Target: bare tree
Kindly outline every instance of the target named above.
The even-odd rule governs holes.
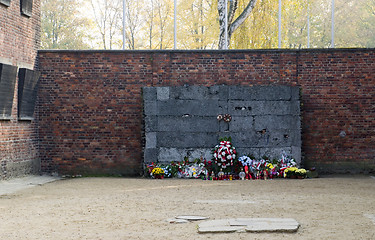
[[[159,49],[165,49],[169,47],[167,36],[168,34],[167,29],[168,27],[168,23],[171,23],[170,19],[172,11],[172,7],[171,2],[159,0],[156,1],[157,21],[159,28],[159,32],[158,36],[159,40],[158,47],[159,45]]]
[[[95,22],[100,33],[102,39],[103,49],[112,49],[113,45],[113,40],[114,36],[118,30],[117,26],[121,19],[121,5],[119,0],[91,0],[91,4],[95,19]]]
[[[141,1],[126,1],[126,7],[127,15],[126,13],[127,21],[127,27],[126,36],[128,44],[129,49],[135,49],[137,48],[137,44],[135,43],[139,41],[139,33],[138,35],[139,30],[142,25],[142,14],[144,10],[144,3]]]
[[[153,41],[152,41],[155,34],[153,33],[154,29],[154,23],[155,13],[154,4],[154,0],[150,0],[149,7],[146,9],[147,17],[146,21],[147,25],[147,32],[149,48],[152,49],[153,47],[152,48]]]
[[[250,0],[244,10],[240,13],[238,17],[234,20],[238,6],[238,0],[228,0],[229,4],[228,14],[228,26],[227,30],[228,34],[228,41],[227,43],[229,47],[230,39],[234,31],[248,18],[252,11],[256,3],[256,0]],[[219,49],[223,49],[225,45],[225,16],[226,18],[225,10],[226,8],[225,4],[226,0],[218,0],[219,26],[220,24],[219,45]]]

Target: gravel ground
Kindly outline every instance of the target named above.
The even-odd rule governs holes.
[[[171,179],[156,180],[150,179],[106,178],[80,178],[63,180],[38,186],[0,197],[0,239],[272,239],[375,239],[375,178],[370,176],[326,176],[318,179],[289,180],[283,179],[247,181],[214,181]],[[297,233],[247,233],[201,234],[197,233],[197,221],[181,224],[171,224],[166,220],[179,215],[199,215],[217,219],[242,217],[247,218],[294,218],[302,225]]]

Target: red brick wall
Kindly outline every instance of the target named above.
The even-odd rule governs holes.
[[[375,97],[375,49],[331,49],[329,50],[300,50],[224,51],[45,51],[39,51],[40,69],[42,73],[39,95],[39,123],[42,163],[42,170],[73,174],[92,173],[96,174],[113,173],[136,175],[141,171],[142,161],[142,106],[141,87],[150,86],[203,85],[207,86],[221,84],[233,85],[278,84],[302,87],[302,144],[303,162],[306,167],[315,166],[323,172],[340,172],[344,171],[367,172],[375,170]]]
[[[20,0],[12,0],[9,7],[0,4],[0,63],[8,64],[24,68],[34,69],[36,64],[37,49],[39,48],[40,26],[40,0],[33,0],[33,7],[32,16],[28,17],[21,15],[20,6]],[[26,174],[39,172],[40,166],[40,161],[38,147],[38,139],[37,126],[35,122],[17,120],[17,97],[18,79],[17,79],[14,96],[12,115],[12,119],[8,121],[0,121],[0,179],[12,177]]]

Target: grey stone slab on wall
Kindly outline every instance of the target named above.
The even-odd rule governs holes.
[[[228,87],[226,86],[214,86],[210,87],[198,86],[184,86],[182,87],[171,87],[170,98],[170,99],[191,100],[218,100],[227,99],[228,97]]]
[[[211,149],[217,144],[220,137],[232,137],[233,143],[238,150],[239,155],[250,154],[258,158],[265,155],[271,158],[279,158],[284,150],[300,162],[301,154],[301,148],[299,88],[287,86],[227,86],[222,85],[213,87],[197,86],[161,87],[143,87],[145,122],[145,137],[146,141],[144,154],[145,162],[158,161],[162,162],[181,161],[186,156],[193,158],[204,157],[211,160]],[[230,114],[232,118],[231,122],[217,121],[218,114]]]
[[[300,106],[299,101],[294,100],[290,101],[283,100],[277,101],[274,100],[270,101],[262,100],[258,101],[230,100],[228,103],[228,113],[234,116],[238,116],[273,115],[299,115],[300,110],[299,107]]]
[[[161,147],[184,148],[199,148],[211,146],[215,146],[218,140],[218,134],[206,132],[193,133],[171,132],[157,132],[157,147]]]
[[[297,140],[294,140],[295,136],[291,132],[287,130],[284,131],[280,130],[274,130],[276,131],[261,133],[253,131],[231,132],[231,136],[233,140],[233,144],[238,147],[250,147],[248,146],[257,147],[289,147],[294,145],[298,146]]]
[[[298,129],[298,131],[301,127],[300,122],[300,118],[299,116],[291,115],[285,115],[281,116],[277,115],[272,115],[271,117],[269,116],[255,116],[254,119],[254,128],[258,131],[264,129],[270,130],[277,129]]]
[[[176,159],[180,159],[181,160],[185,158],[183,157],[189,157],[190,159],[194,159],[202,157],[206,159],[210,159],[212,158],[210,149],[208,148],[185,148],[187,149],[181,148],[159,148],[158,156],[158,160],[162,162],[169,162],[176,161]]]
[[[164,101],[169,99],[170,93],[170,88],[168,87],[158,87],[156,90],[157,96],[157,100],[160,101]]]
[[[159,116],[185,116],[189,115],[198,116],[212,116],[216,117],[218,113],[225,113],[227,110],[227,102],[220,100],[211,100],[211,99],[203,101],[201,100],[172,100],[170,99],[165,101],[158,101],[157,104],[157,111],[156,111]]]
[[[148,101],[144,101],[144,112],[147,113],[147,116],[154,116],[158,115],[158,108],[157,101],[154,101],[150,100],[152,101],[146,100]]]
[[[157,91],[155,87],[143,87],[142,90],[142,96],[144,101],[155,101],[157,99],[157,95],[156,91]]]
[[[211,132],[215,133],[219,131],[219,122],[211,120],[213,118],[192,116],[188,116],[160,116],[158,119],[158,131],[165,132],[178,132],[182,133],[191,132]]]
[[[229,100],[246,100],[244,101],[253,100],[290,100],[294,100],[298,100],[298,98],[294,99],[296,97],[295,92],[291,89],[294,87],[284,86],[279,86],[256,86],[252,87],[238,86],[229,86]]]
[[[144,149],[144,162],[147,163],[156,162],[158,161],[159,149],[155,148],[148,148]]]
[[[145,132],[154,132],[158,131],[158,116],[153,115],[149,115],[144,117],[145,125]]]

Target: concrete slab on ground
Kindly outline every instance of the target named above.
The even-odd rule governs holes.
[[[296,232],[300,225],[295,219],[289,218],[238,218],[234,219],[223,219],[207,221],[203,222],[198,225],[198,233],[212,233],[235,232],[292,232]]]
[[[364,216],[370,219],[371,221],[372,219],[372,221],[375,225],[375,214],[364,214]]]
[[[206,220],[210,218],[208,217],[203,216],[189,215],[180,215],[182,216],[177,216],[176,219],[182,219],[190,221],[195,221]]]
[[[190,221],[184,219],[170,218],[172,219],[167,219],[167,222],[177,224],[185,223],[189,223]]]
[[[62,178],[57,177],[44,175],[40,176],[37,176],[33,175],[31,176],[27,176],[8,180],[4,180],[0,181],[0,196],[3,195],[12,194],[19,191],[36,186],[41,185],[59,180]]]

